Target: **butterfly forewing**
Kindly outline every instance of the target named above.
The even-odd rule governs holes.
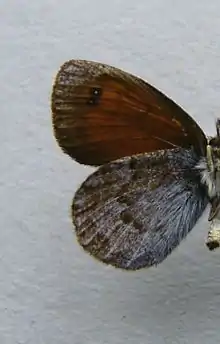
[[[53,88],[51,105],[54,133],[59,144],[65,152],[80,163],[91,165],[100,165],[125,156],[130,156],[138,153],[149,152],[161,149],[178,147],[189,148],[193,146],[198,153],[203,156],[206,143],[205,135],[197,124],[185,111],[159,91],[149,84],[134,76],[119,69],[96,62],[80,60],[72,60],[65,63],[60,69],[56,77]]]
[[[164,260],[193,227],[204,210],[208,202],[205,191],[200,184],[200,178],[195,169],[198,159],[193,150],[187,150],[180,148],[169,150],[163,150],[152,153],[136,155],[103,165],[82,184],[75,196],[72,207],[72,214],[78,240],[85,250],[95,257],[104,262],[120,268],[134,270],[158,264]]]

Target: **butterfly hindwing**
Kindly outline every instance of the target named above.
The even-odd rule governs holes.
[[[93,256],[106,263],[120,268],[134,270],[159,264],[168,256],[193,227],[204,210],[208,202],[204,188],[200,184],[200,178],[195,167],[198,161],[198,157],[193,150],[178,149],[157,151],[153,153],[135,155],[111,162],[102,166],[84,182],[77,192],[73,201],[72,209],[73,221],[75,225],[76,233],[80,245]]]
[[[206,143],[205,135],[193,119],[181,108],[170,99],[151,85],[132,75],[117,68],[96,62],[81,60],[70,60],[62,65],[56,76],[53,88],[51,104],[54,133],[57,140],[63,151],[79,162],[85,164],[98,166],[122,157],[162,149],[178,147],[188,148],[192,147],[203,156]]]

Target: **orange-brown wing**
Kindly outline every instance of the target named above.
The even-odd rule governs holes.
[[[95,62],[82,60],[70,60],[62,65],[55,79],[52,94],[52,117],[55,136],[63,151],[80,163],[97,166],[124,156],[128,156],[139,153],[155,151],[161,149],[177,147],[187,147],[194,146],[197,153],[203,155],[206,142],[205,134],[196,123],[185,111],[159,91],[149,84],[130,74],[114,67]]]

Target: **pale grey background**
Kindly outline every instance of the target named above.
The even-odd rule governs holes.
[[[52,80],[60,64],[71,58],[94,59],[115,65],[143,77],[164,91],[188,111],[209,135],[214,133],[214,119],[220,112],[220,2],[203,0],[154,0],[150,1],[108,0],[40,0],[36,1],[20,0],[1,0],[0,5],[0,78],[1,83],[0,102],[0,196],[0,344],[7,344],[85,344],[140,344],[185,343],[216,344],[220,342],[220,250],[210,254],[204,245],[207,232],[207,212],[187,240],[159,268],[132,273],[127,273],[107,267],[91,259],[76,244],[69,215],[69,208],[74,191],[91,169],[80,166],[61,153],[52,135],[49,103]]]

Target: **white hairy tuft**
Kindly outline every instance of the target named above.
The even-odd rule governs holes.
[[[216,188],[216,183],[214,179],[213,174],[208,168],[207,162],[205,158],[202,158],[196,166],[196,170],[197,168],[200,172],[201,178],[201,182],[205,185],[207,186],[208,192],[209,197],[212,198],[217,195]]]

